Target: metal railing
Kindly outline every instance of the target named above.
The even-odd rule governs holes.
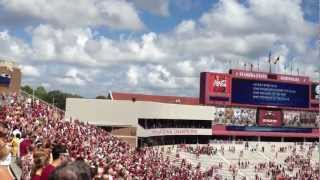
[[[61,113],[63,113],[63,115],[65,114],[65,110],[61,109],[53,104],[51,104],[47,102],[42,99],[35,96],[26,92],[27,91],[23,91],[21,88],[20,93],[21,91],[21,95],[23,95],[29,98],[32,98],[33,102],[34,100],[38,100],[42,103],[45,104],[50,107],[56,110]]]

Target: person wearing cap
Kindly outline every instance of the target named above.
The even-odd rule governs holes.
[[[52,150],[52,159],[53,161],[49,164],[43,168],[41,175],[40,180],[48,180],[50,175],[51,175],[56,168],[62,165],[68,161],[68,159],[69,155],[65,146],[60,144],[57,144],[56,146],[55,144]]]

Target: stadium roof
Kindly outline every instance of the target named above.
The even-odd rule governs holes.
[[[113,92],[109,92],[108,97],[109,98],[113,100],[123,100],[142,101],[147,101],[165,103],[177,104],[192,105],[199,105],[199,98],[195,97],[190,97],[174,96],[170,96],[150,95],[143,94],[131,93]]]

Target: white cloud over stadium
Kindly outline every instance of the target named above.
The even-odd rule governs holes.
[[[301,5],[301,1],[296,0],[270,1],[250,0],[242,4],[237,1],[222,1],[212,5],[210,9],[196,18],[187,18],[180,21],[168,31],[160,32],[152,32],[146,24],[144,15],[146,12],[162,18],[171,18],[174,13],[170,12],[169,1],[157,1],[157,7],[146,1],[127,1],[123,0],[93,1],[47,1],[43,0],[21,1],[0,0],[0,7],[4,16],[0,18],[4,25],[0,30],[0,58],[15,60],[21,65],[24,73],[23,82],[26,84],[30,83],[35,86],[46,84],[51,88],[62,89],[90,97],[105,93],[109,90],[119,91],[144,92],[156,94],[186,95],[197,96],[199,84],[198,80],[200,71],[216,71],[225,72],[231,67],[243,67],[244,63],[253,64],[255,69],[259,63],[260,69],[267,70],[267,62],[268,50],[272,51],[274,56],[280,56],[280,64],[276,70],[280,72],[288,71],[287,64],[293,64],[295,70],[300,67],[300,74],[316,76],[314,72],[319,66],[319,43],[317,43],[319,24],[306,20]],[[15,32],[15,28],[22,28],[23,36]]]

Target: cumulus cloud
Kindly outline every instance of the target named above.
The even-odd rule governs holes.
[[[152,13],[156,15],[163,16],[168,16],[170,15],[169,8],[169,0],[151,0],[153,1],[147,0],[132,0],[133,3],[139,8],[146,10],[151,13]]]
[[[226,36],[237,36],[239,37],[249,35],[258,35],[262,34],[267,35],[275,35],[277,38],[273,38],[273,42],[280,41],[290,44],[292,49],[300,53],[304,53],[306,49],[306,39],[311,36],[315,36],[316,32],[314,24],[308,22],[303,19],[303,13],[300,5],[300,1],[295,1],[285,0],[281,1],[273,0],[268,1],[256,0],[249,0],[249,8],[233,0],[229,1],[222,1],[207,13],[206,13],[200,18],[200,22],[206,27],[207,31],[221,33]],[[290,9],[290,13],[288,13],[287,9]]]
[[[24,65],[20,66],[22,72],[24,76],[38,77],[40,76],[40,72],[39,71],[36,67],[29,65]]]
[[[145,27],[141,20],[137,11],[133,4],[123,0],[67,0],[69,1],[61,0],[56,0],[52,1],[44,0],[30,0],[26,1],[16,0],[0,0],[0,6],[3,10],[3,14],[0,19],[4,22],[12,23],[12,19],[19,23],[23,23],[23,21],[31,22],[36,22],[52,24],[62,27],[74,27],[97,26],[103,26],[116,29],[141,30]]]
[[[177,87],[177,85],[174,78],[168,70],[167,68],[161,65],[155,65],[149,64],[145,66],[133,66],[129,67],[127,74],[128,80],[129,80],[129,84],[137,86],[141,85],[146,86],[148,86],[152,88],[173,88]],[[139,84],[142,83],[144,84]]]
[[[187,20],[183,21],[177,26],[175,30],[177,34],[192,33],[193,33],[195,29],[195,25],[196,25],[194,21],[192,20]]]
[[[40,25],[32,30],[32,41],[31,45],[34,52],[33,59],[41,61],[60,61],[68,63],[72,63],[85,64],[89,66],[96,64],[96,60],[91,58],[84,50],[86,43],[89,39],[93,37],[91,30],[89,28],[83,29],[79,28],[65,29],[56,29],[51,26],[47,25]]]
[[[44,24],[29,28],[30,43],[15,37],[8,31],[1,31],[0,36],[0,57],[8,57],[25,61],[24,64],[45,66],[49,74],[47,80],[41,79],[40,83],[53,83],[68,88],[81,86],[81,93],[110,90],[149,92],[176,95],[189,95],[198,96],[199,80],[199,72],[206,71],[226,72],[230,68],[243,68],[245,64],[254,64],[255,70],[268,71],[267,57],[270,49],[275,57],[280,56],[280,62],[277,68],[273,67],[274,72],[288,72],[288,64],[294,64],[294,70],[298,66],[309,71],[314,71],[319,60],[319,52],[311,42],[315,39],[317,26],[303,18],[303,14],[299,1],[282,0],[258,1],[248,0],[246,6],[234,0],[228,1],[219,1],[208,11],[204,13],[197,19],[186,19],[177,24],[170,32],[164,33],[146,32],[133,37],[125,36],[127,38],[111,38],[100,34],[92,27],[85,27],[86,24],[74,26],[59,26]],[[135,4],[127,3],[134,8],[142,8]],[[286,10],[290,8],[290,13]]]
[[[127,76],[129,85],[133,85],[134,86],[138,85],[139,77],[140,79],[139,75],[139,71],[138,70],[140,69],[136,68],[138,67],[132,66],[130,67],[129,68],[129,69],[127,73]]]
[[[11,35],[10,34],[7,30],[3,30],[5,31],[0,31],[0,58],[3,59],[8,60],[21,61],[24,59],[28,59],[32,52],[28,44],[26,43],[22,40]]]
[[[69,68],[65,73],[63,77],[57,77],[56,80],[59,83],[63,85],[71,86],[75,85],[76,86],[83,86],[87,85],[92,82],[95,77],[94,76],[100,71],[96,70],[91,71],[88,69],[82,69],[82,70],[75,68]]]

